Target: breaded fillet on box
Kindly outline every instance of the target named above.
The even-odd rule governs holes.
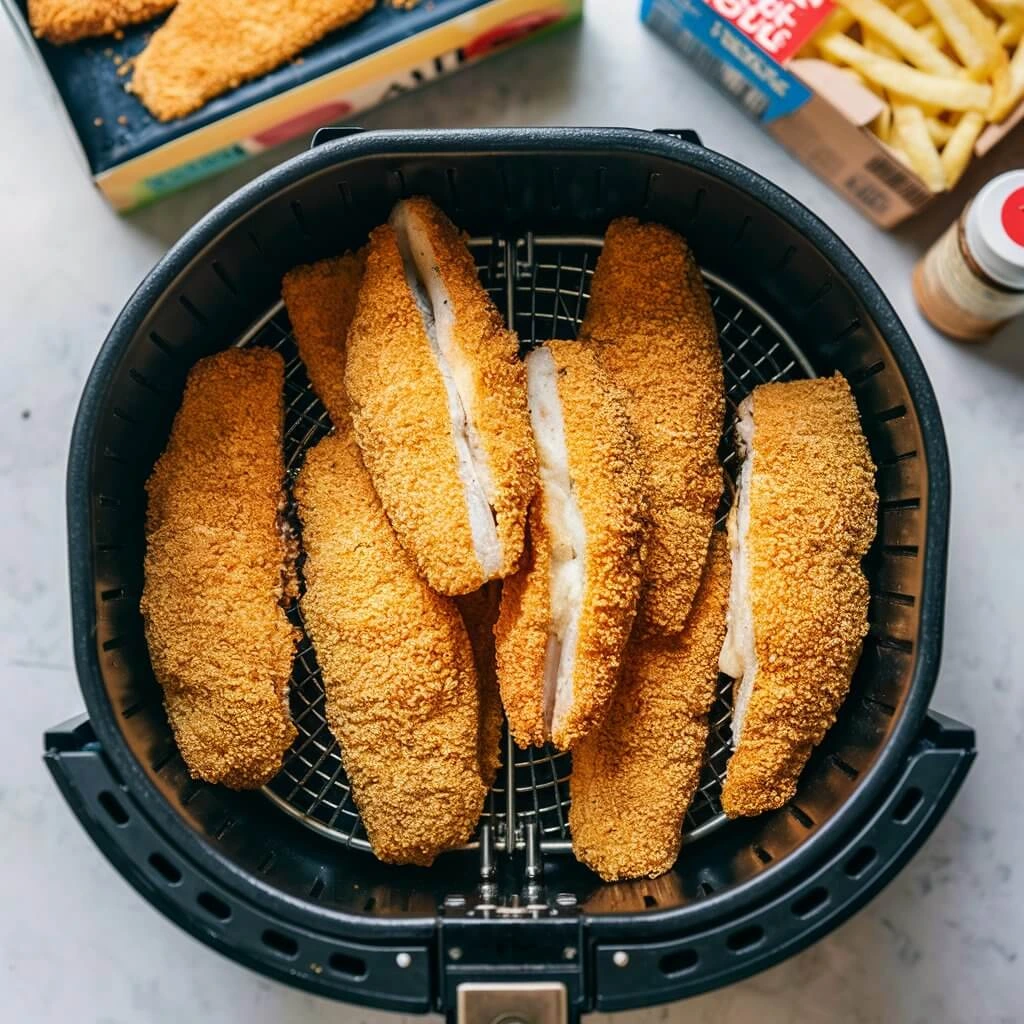
[[[604,367],[627,394],[627,408],[644,461],[651,519],[645,579],[638,611],[638,628],[647,635],[662,636],[681,631],[700,581],[723,482],[717,456],[725,408],[722,359],[713,313],[700,271],[683,238],[664,226],[623,217],[609,224],[593,278],[586,315],[579,338],[592,344]]]
[[[729,816],[752,815],[783,806],[795,793],[798,778],[813,749],[822,740],[846,696],[868,627],[869,589],[860,563],[876,535],[877,507],[873,465],[852,394],[844,377],[835,377],[760,385],[741,405],[737,431],[738,448],[744,461],[729,530],[733,566],[726,639],[721,654],[721,670],[735,679],[733,729],[734,752],[728,764],[721,803]]]
[[[172,8],[177,0],[28,0],[28,22],[32,27],[32,34],[53,43],[71,43],[94,36],[104,36],[130,25],[137,25]]]
[[[341,747],[342,759],[373,849],[383,861],[429,864],[440,851],[464,843],[474,829],[496,770],[501,720],[495,721],[494,675],[487,687],[474,669],[474,650],[454,602],[433,592],[420,578],[385,516],[354,441],[343,383],[346,338],[361,273],[361,258],[348,255],[291,270],[283,282],[283,293],[299,351],[314,387],[331,414],[336,430],[309,453],[295,488],[303,530],[306,588],[302,606],[305,624],[318,656],[327,702],[328,722]],[[486,625],[493,598],[472,596],[472,610]],[[484,636],[477,657],[488,659]]]
[[[199,361],[191,370],[166,448],[147,483],[145,578],[141,607],[154,674],[163,688],[168,716],[182,755],[193,776],[237,788],[255,788],[267,782],[280,769],[284,755],[296,734],[288,709],[288,685],[297,635],[280,606],[295,594],[292,544],[279,523],[283,480],[283,361],[277,353],[261,349],[231,349]]]
[[[634,618],[641,577],[646,506],[635,440],[619,393],[588,348],[577,343],[553,341],[529,354],[527,361],[531,419],[540,457],[540,490],[531,508],[528,551],[521,571],[504,583],[500,614],[495,631],[499,686],[511,732],[520,747],[552,740],[561,750],[571,747],[601,721],[617,683],[623,650]]]
[[[704,576],[683,633],[661,639],[632,637],[624,656],[623,677],[603,722],[573,749],[570,825],[575,856],[608,881],[659,875],[671,868],[680,853],[684,818],[699,782],[709,730],[708,717],[716,692],[719,653],[724,635],[730,572],[727,543],[723,534],[713,534]]]
[[[132,89],[151,113],[162,121],[183,117],[222,93],[275,69],[330,33],[360,19],[374,7],[374,0],[181,0],[136,60]]]
[[[536,487],[536,456],[527,409],[525,368],[518,356],[518,343],[479,281],[473,258],[458,231],[430,201],[412,198],[396,205],[389,224],[372,231],[356,313],[349,334],[346,382],[356,434],[367,467],[393,527],[429,584],[444,595],[465,594],[516,571],[522,552],[527,509]]]

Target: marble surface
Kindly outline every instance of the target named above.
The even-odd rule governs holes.
[[[832,224],[881,282],[915,338],[937,391],[949,438],[954,485],[945,654],[934,706],[977,727],[980,756],[958,800],[916,859],[866,910],[807,952],[742,984],[670,1007],[624,1015],[637,1024],[666,1020],[702,1024],[849,1022],[996,1024],[1024,1020],[1020,1000],[1024,970],[1024,791],[1015,777],[1024,757],[1024,629],[1024,561],[1020,509],[1024,491],[1024,322],[1007,330],[987,348],[958,347],[924,325],[912,302],[909,271],[918,254],[952,217],[971,185],[911,225],[888,236],[873,227],[753,127],[670,50],[639,26],[633,1],[591,0],[584,27],[512,53],[364,116],[366,127],[575,124],[697,128],[708,145],[742,160],[782,184]],[[266,1023],[347,1020],[384,1024],[395,1018],[330,1003],[267,981],[222,958],[179,931],[140,899],[103,860],[59,798],[40,761],[42,730],[82,709],[70,649],[63,510],[66,447],[80,388],[113,317],[147,269],[171,241],[229,191],[300,146],[272,154],[129,218],[115,217],[85,178],[70,140],[10,29],[0,24],[0,74],[4,143],[0,150],[0,276],[3,352],[0,374],[0,490],[11,519],[0,546],[0,909],[0,1007],[6,1020],[149,1024],[196,1019]],[[1024,138],[1005,147],[972,181],[1024,161]]]

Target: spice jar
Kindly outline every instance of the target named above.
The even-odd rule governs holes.
[[[913,277],[914,295],[923,314],[937,329],[954,338],[967,341],[984,341],[1006,322],[1024,313],[1024,170],[1015,170],[1002,175],[989,182],[967,206],[958,220],[939,238],[916,266]]]

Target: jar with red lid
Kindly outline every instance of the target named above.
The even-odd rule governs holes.
[[[985,185],[967,206],[958,220],[940,237],[917,265],[913,277],[914,294],[923,314],[937,329],[954,338],[967,341],[984,341],[1011,319],[1024,314],[1024,170],[1015,170],[999,176]]]

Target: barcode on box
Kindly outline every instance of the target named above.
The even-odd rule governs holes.
[[[865,208],[878,215],[884,215],[889,210],[891,193],[878,184],[878,182],[861,173],[854,173],[845,180],[844,187]]]
[[[679,21],[677,11],[666,4],[656,2],[650,13],[648,22],[651,28],[662,35],[679,49],[707,78],[741,103],[752,117],[760,118],[770,103],[766,93],[750,82],[747,77],[717,57]]]
[[[879,155],[871,158],[865,166],[867,170],[901,196],[914,208],[924,205],[931,197],[931,193],[914,181],[895,164],[884,156]]]

